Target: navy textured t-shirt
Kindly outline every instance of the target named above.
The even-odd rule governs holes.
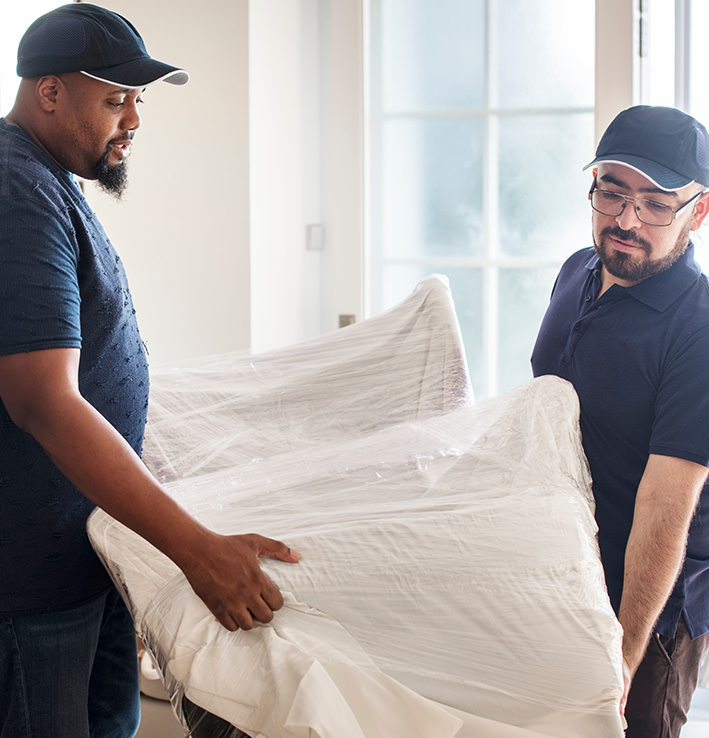
[[[650,453],[671,456],[709,466],[709,285],[694,259],[692,245],[671,268],[627,289],[615,284],[597,300],[600,287],[600,263],[593,249],[585,249],[571,256],[561,269],[532,354],[533,375],[555,374],[572,382],[579,397],[582,439],[592,475],[601,553],[610,597],[617,613],[620,603],[624,571],[624,555],[633,517],[636,492]],[[686,558],[676,584],[655,630],[671,638],[683,613],[692,638],[709,631],[709,491],[705,488],[691,526]]]
[[[124,436],[136,452],[140,454],[146,418],[149,386],[147,363],[123,267],[114,249],[73,178],[56,163],[20,129],[0,119],[0,356],[54,348],[80,348],[79,387],[83,396]],[[32,437],[15,426],[0,402],[0,613],[59,608],[84,601],[107,588],[111,582],[91,547],[84,526],[94,505],[66,480]]]

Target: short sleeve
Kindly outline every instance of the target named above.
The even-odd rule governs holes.
[[[0,356],[51,348],[81,347],[80,296],[77,273],[78,261],[78,249],[70,219],[61,217],[61,211],[52,211],[44,200],[20,199],[0,199],[0,332]]]
[[[658,389],[655,417],[650,442],[650,453],[681,458],[709,467],[709,325],[705,325],[693,333],[671,356],[663,370],[661,385]]]

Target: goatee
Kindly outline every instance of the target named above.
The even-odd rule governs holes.
[[[96,166],[95,171],[96,181],[103,190],[117,199],[120,199],[127,186],[127,171],[126,162],[122,161],[114,165],[110,165],[108,159],[110,151],[110,146]]]
[[[690,220],[679,235],[671,251],[664,256],[656,259],[651,259],[652,247],[650,243],[637,235],[634,231],[626,231],[618,227],[608,227],[602,230],[597,240],[594,233],[594,248],[602,264],[611,275],[629,282],[636,283],[669,269],[686,250],[689,244],[689,234],[692,226]],[[644,251],[644,259],[641,255],[627,253],[615,250],[608,242],[611,237],[639,247]]]

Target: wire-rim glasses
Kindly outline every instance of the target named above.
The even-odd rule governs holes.
[[[628,202],[633,202],[637,218],[643,223],[647,225],[665,227],[670,226],[676,218],[698,198],[705,192],[700,191],[678,208],[674,209],[668,205],[646,198],[629,196],[616,192],[597,188],[595,178],[588,195],[593,210],[607,216],[618,217],[623,213]]]

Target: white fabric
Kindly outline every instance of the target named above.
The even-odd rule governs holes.
[[[577,400],[571,385],[555,377],[541,378],[491,402],[472,407],[459,333],[445,283],[432,277],[395,311],[313,342],[262,357],[232,357],[196,369],[157,378],[149,425],[148,462],[168,482],[168,490],[205,524],[221,532],[258,532],[284,540],[304,555],[297,566],[264,559],[263,567],[287,595],[287,603],[270,624],[232,634],[220,627],[170,561],[100,510],[89,519],[89,535],[134,614],[139,633],[159,664],[178,713],[182,696],[257,738],[535,738],[620,738],[620,629],[608,601],[596,543],[589,475],[580,444]]]

